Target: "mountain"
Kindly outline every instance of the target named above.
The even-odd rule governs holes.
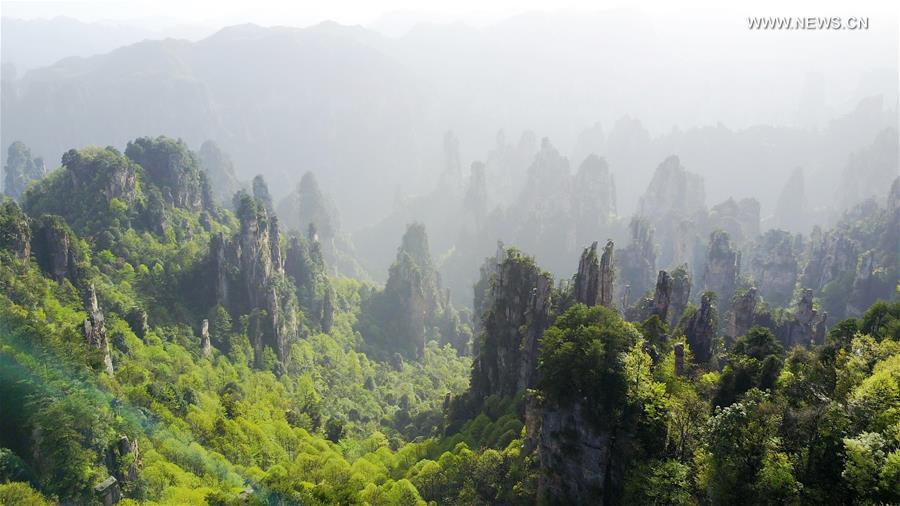
[[[361,29],[326,23],[309,29],[267,29],[250,25],[231,27],[197,43],[180,40],[145,41],[98,56],[66,59],[51,67],[33,71],[3,89],[3,138],[17,138],[54,160],[69,145],[123,145],[130,137],[163,132],[183,139],[195,148],[208,139],[227,146],[237,167],[263,171],[268,181],[296,183],[301,172],[314,169],[330,187],[351,177],[361,183],[345,192],[345,198],[373,205],[394,186],[380,175],[393,170],[402,178],[415,164],[415,136],[424,107],[416,77],[388,56],[359,41]]]
[[[391,38],[362,27],[327,22],[306,28],[232,26],[196,43],[175,39],[143,41],[99,56],[72,58],[17,76],[4,72],[2,98],[2,146],[21,141],[46,160],[56,160],[68,146],[91,144],[120,146],[131,137],[165,134],[183,138],[193,148],[210,139],[228,148],[243,181],[261,172],[272,184],[276,200],[285,196],[306,171],[315,171],[325,188],[355,181],[335,199],[350,234],[372,225],[391,212],[396,198],[427,194],[442,171],[442,137],[448,128],[457,132],[463,170],[495,149],[498,129],[515,136],[528,129],[552,140],[575,168],[591,153],[606,158],[618,184],[620,212],[631,214],[658,161],[673,153],[707,180],[713,201],[747,197],[759,198],[765,216],[771,211],[779,181],[798,165],[811,174],[840,171],[849,154],[871,144],[875,132],[896,125],[897,82],[886,77],[896,73],[896,58],[873,49],[897,30],[891,25],[880,26],[867,37],[845,41],[863,57],[847,60],[822,75],[824,100],[804,106],[802,115],[822,118],[812,127],[796,128],[794,89],[801,90],[819,61],[834,62],[833,43],[802,42],[796,54],[758,43],[753,34],[716,29],[723,49],[698,58],[690,26],[719,26],[716,12],[665,18],[637,10],[621,9],[578,14],[570,12],[526,13],[478,29],[461,23],[417,25],[403,35]],[[883,96],[882,104],[832,128],[827,123],[867,96]],[[582,128],[599,123],[605,127],[605,143],[578,141]],[[825,174],[810,179],[832,190],[841,177]],[[785,147],[800,143],[807,147],[784,158]],[[835,135],[815,136],[808,128],[832,129]],[[745,175],[763,169],[768,177],[749,181]],[[385,254],[377,272],[385,269],[392,255]],[[667,62],[665,66],[646,66],[643,61]],[[778,71],[778,80],[758,79]],[[488,169],[487,180],[499,178]]]
[[[109,52],[119,47],[135,43],[145,39],[159,39],[171,37],[195,39],[208,34],[211,30],[205,27],[167,24],[161,28],[151,28],[135,23],[85,22],[66,17],[56,17],[49,19],[19,19],[3,16],[0,22],[0,33],[2,33],[2,47],[0,47],[0,62],[14,66],[17,71],[21,72],[53,64],[62,59],[73,56],[85,57]]]

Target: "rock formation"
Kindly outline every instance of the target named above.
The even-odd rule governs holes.
[[[670,328],[674,328],[682,316],[689,302],[691,293],[691,279],[686,266],[680,266],[671,273],[672,285],[671,298],[667,321]]]
[[[709,362],[712,356],[712,347],[718,326],[718,312],[716,307],[714,294],[707,292],[702,295],[700,307],[693,312],[682,324],[682,331],[695,359],[698,364],[705,364]]]
[[[727,231],[736,244],[741,245],[756,238],[760,233],[760,205],[758,201],[752,198],[742,199],[739,202],[730,197],[729,199],[711,208],[708,217],[708,230],[722,230]]]
[[[88,315],[84,322],[84,334],[88,345],[100,351],[103,355],[103,361],[106,372],[110,375],[114,375],[109,343],[106,330],[104,316],[99,306],[94,285],[90,284],[89,293],[87,299],[86,308]]]
[[[273,350],[281,363],[287,360],[289,339],[297,336],[299,324],[297,317],[298,305],[296,295],[285,281],[286,275],[279,244],[278,219],[269,216],[263,204],[244,193],[238,203],[237,214],[241,224],[239,232],[232,238],[226,239],[220,235],[214,236],[210,245],[209,260],[214,289],[210,307],[220,303],[234,315],[249,315],[251,331],[249,337],[256,353],[257,366],[261,364],[263,349],[267,347]]]
[[[201,349],[202,355],[206,358],[211,358],[212,354],[212,347],[209,332],[209,319],[203,319],[201,323],[200,337],[201,339]]]
[[[628,321],[639,322],[643,322],[654,315],[658,317],[661,322],[668,322],[669,318],[669,308],[672,302],[673,288],[673,278],[665,271],[661,270],[658,274],[654,292],[652,296],[642,298],[632,307],[625,307],[625,316]]]
[[[788,232],[777,230],[769,230],[758,239],[751,247],[749,262],[746,262],[749,274],[759,289],[760,294],[769,302],[776,305],[785,305],[792,297],[799,271],[795,241],[794,237]]]
[[[237,178],[234,164],[228,154],[221,150],[215,142],[208,140],[201,145],[198,155],[200,166],[207,175],[213,197],[220,202],[229,202],[235,193],[240,190],[241,186]]]
[[[597,242],[593,242],[591,246],[585,249],[581,256],[579,263],[578,271],[574,279],[574,295],[577,302],[590,306],[598,305],[600,295],[600,267],[597,255]]]
[[[159,188],[166,203],[175,207],[196,212],[213,209],[212,194],[205,172],[201,171],[198,157],[189,149],[184,141],[161,136],[156,138],[142,137],[129,142],[125,151],[126,156],[143,167],[145,176]]]
[[[657,273],[656,264],[656,247],[654,241],[654,229],[646,219],[634,218],[630,221],[631,242],[618,257],[618,266],[620,274],[620,283],[629,285],[632,295],[636,297],[642,297],[653,288]]]
[[[76,284],[79,276],[77,239],[62,217],[50,215],[45,215],[33,221],[32,249],[36,260],[42,271],[57,282],[67,279]]]
[[[669,308],[672,302],[673,288],[673,278],[665,271],[661,269],[658,274],[653,300],[652,314],[657,315],[663,322],[668,321]]]
[[[820,314],[813,306],[813,289],[803,289],[792,318],[781,324],[774,332],[786,350],[798,345],[823,344],[826,327],[827,313]]]
[[[432,338],[439,338],[442,344],[451,344],[461,353],[468,349],[469,334],[463,328],[456,312],[449,300],[449,294],[442,289],[439,276],[432,262],[427,235],[423,224],[414,223],[408,226],[398,249],[396,260],[390,268],[384,290],[363,303],[362,332],[365,339],[383,351],[395,351],[408,357],[421,358],[427,341]],[[438,329],[440,336],[432,335],[433,329]]]
[[[793,232],[804,232],[809,222],[803,170],[797,167],[791,174],[778,198],[773,223],[776,228]]]
[[[669,156],[657,168],[650,184],[638,204],[638,216],[647,219],[657,232],[657,240],[661,247],[658,260],[661,266],[668,266],[674,263],[691,262],[691,259],[682,257],[688,252],[680,251],[680,256],[676,256],[676,244],[682,241],[682,251],[694,243],[693,234],[688,236],[680,229],[683,223],[696,221],[696,216],[705,214],[705,193],[703,178],[686,170],[676,156]],[[651,276],[656,273],[655,266],[651,271]]]
[[[857,262],[858,246],[855,241],[841,232],[832,230],[824,233],[817,226],[811,234],[808,258],[801,277],[802,286],[816,290],[820,290],[827,283],[855,270]]]
[[[615,281],[614,260],[614,244],[610,239],[604,248],[600,263],[600,285],[599,304],[605,307],[613,308],[613,302]]]
[[[43,178],[47,172],[44,162],[41,158],[33,158],[30,150],[23,142],[15,141],[8,147],[6,163],[3,176],[4,180],[3,189],[5,195],[15,200],[20,200],[30,182]]]
[[[858,316],[863,314],[867,308],[873,304],[877,298],[880,290],[878,288],[879,280],[876,271],[879,267],[876,263],[876,252],[873,250],[868,250],[860,254],[854,274],[851,292],[848,297],[847,310],[848,314]]]
[[[674,372],[676,376],[683,376],[685,371],[685,364],[684,343],[680,342],[676,342],[673,346],[674,362]]]
[[[760,307],[760,299],[758,291],[754,286],[735,294],[726,322],[725,334],[732,342],[736,338],[747,334],[751,327],[758,325],[776,331],[777,324],[770,312]]]
[[[725,304],[729,305],[736,288],[740,272],[741,254],[733,248],[728,232],[716,231],[711,234],[707,251],[707,259],[703,277],[703,286],[705,291],[714,291]]]
[[[560,406],[557,402],[547,401],[538,410],[540,418],[539,432],[531,434],[537,439],[536,445],[541,473],[538,478],[538,498],[553,498],[563,504],[607,504],[608,494],[605,489],[616,486],[609,481],[621,482],[622,477],[615,473],[613,468],[614,454],[617,445],[627,445],[630,438],[626,433],[616,433],[592,423],[585,407],[580,402],[570,406]]]
[[[139,339],[144,339],[149,331],[148,316],[147,312],[142,308],[135,306],[130,309],[126,315],[126,320],[132,330]]]
[[[470,390],[475,399],[479,401],[491,395],[512,396],[536,384],[537,341],[549,326],[553,282],[549,274],[541,271],[531,258],[514,249],[509,249],[494,276],[484,304],[485,308],[480,329],[478,354],[474,358]]]
[[[573,181],[572,192],[573,213],[576,227],[576,240],[579,244],[583,244],[594,238],[599,237],[608,232],[608,226],[615,214],[615,192],[607,161],[591,153],[580,165]]]
[[[330,333],[332,329],[334,322],[335,303],[334,298],[334,291],[330,283],[326,287],[325,294],[323,299],[322,308],[321,326],[324,333]]]

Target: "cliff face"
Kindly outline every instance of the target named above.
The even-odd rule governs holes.
[[[128,143],[124,154],[142,166],[148,179],[154,183],[160,190],[166,203],[172,206],[196,212],[212,209],[212,191],[204,173],[201,169],[198,157],[188,149],[184,141],[160,136],[156,138],[142,137]]]
[[[78,282],[79,277],[78,266],[78,252],[77,239],[66,224],[64,219],[58,216],[45,215],[35,220],[33,224],[34,234],[32,241],[32,249],[36,260],[42,271],[58,282],[68,278],[73,284]]]
[[[228,309],[232,315],[250,315],[248,335],[256,353],[256,364],[261,365],[263,350],[270,347],[282,364],[287,360],[289,340],[297,336],[299,325],[297,318],[298,305],[295,293],[287,282],[279,244],[278,220],[269,216],[264,206],[245,194],[240,202],[238,214],[241,224],[240,231],[229,240],[219,235],[213,237],[210,246],[209,260],[214,289],[211,305],[220,304]]]
[[[827,313],[821,313],[813,307],[813,289],[803,289],[793,316],[776,328],[775,333],[786,350],[798,345],[823,344],[826,327]]]
[[[709,293],[704,293],[701,298],[701,305],[682,324],[682,331],[697,363],[702,364],[708,363],[712,355],[712,346],[718,326],[718,312],[715,302],[715,296]]]
[[[840,277],[846,273],[855,272],[858,245],[846,235],[836,231],[823,232],[816,226],[810,238],[810,246],[808,256],[808,261],[802,273],[801,280],[803,286],[816,290],[820,289],[827,283]]]
[[[579,264],[578,271],[574,279],[574,294],[576,301],[589,306],[601,305],[612,308],[613,300],[613,291],[615,274],[613,267],[613,254],[614,244],[609,240],[601,257],[598,261],[597,250],[597,241],[583,251]]]
[[[748,272],[762,296],[771,304],[784,305],[791,299],[799,272],[797,242],[793,236],[788,232],[777,230],[769,230],[753,244],[750,250],[750,257],[747,263]]]
[[[326,328],[330,330],[330,323],[325,322],[333,316],[333,298],[331,301],[330,316],[326,309],[326,299],[331,289],[326,272],[326,263],[323,257],[322,248],[314,229],[312,226],[305,238],[293,235],[289,238],[285,257],[285,273],[294,280],[298,302],[304,313],[321,326],[324,332],[328,332]]]
[[[672,272],[672,292],[668,320],[669,328],[673,328],[681,318],[689,302],[691,293],[691,278],[686,266],[682,265]]]
[[[491,395],[512,396],[524,389],[534,387],[536,380],[537,341],[550,324],[550,312],[552,300],[552,279],[549,274],[540,271],[532,259],[513,249],[508,249],[504,260],[498,265],[496,274],[492,276],[480,327],[478,354],[474,360],[470,390],[477,400]]]
[[[607,504],[605,490],[615,486],[614,482],[619,482],[621,478],[614,468],[616,446],[628,446],[630,437],[626,432],[615,432],[599,427],[590,421],[581,403],[563,407],[556,402],[548,401],[538,408],[531,408],[540,421],[539,430],[531,433],[536,437],[537,454],[541,472],[538,483],[538,497],[551,498],[561,501],[570,501],[574,504]]]

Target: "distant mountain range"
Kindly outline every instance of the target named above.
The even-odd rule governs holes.
[[[324,189],[334,195],[349,230],[358,230],[388,214],[401,196],[430,192],[443,168],[442,138],[447,129],[457,133],[464,175],[472,160],[485,160],[501,128],[513,139],[526,129],[550,138],[567,155],[585,156],[586,150],[604,150],[618,183],[620,213],[629,214],[663,156],[679,154],[687,167],[706,178],[711,200],[758,195],[764,211],[773,209],[775,196],[795,165],[815,173],[832,156],[831,173],[844,166],[848,154],[871,143],[879,130],[896,122],[896,55],[883,54],[883,32],[845,42],[857,50],[851,62],[835,66],[828,45],[798,42],[790,55],[747,34],[728,35],[727,26],[709,26],[710,34],[721,46],[698,45],[687,26],[636,11],[620,10],[594,14],[521,15],[480,30],[460,24],[416,26],[404,36],[392,38],[362,27],[327,22],[307,28],[232,26],[196,42],[174,39],[142,41],[96,56],[64,58],[53,65],[18,75],[4,69],[2,88],[2,147],[20,139],[52,167],[66,148],[91,144],[123,146],[128,138],[162,134],[183,138],[194,150],[211,138],[232,156],[240,179],[264,173],[277,199],[292,191],[304,172],[314,171]],[[797,152],[791,136],[810,137],[776,127],[744,128],[761,123],[827,128],[829,119],[854,110],[860,98],[881,94],[881,106],[852,125],[854,135],[821,154],[813,144]],[[599,121],[611,135],[596,146],[586,145],[579,135]],[[770,164],[773,145],[794,155],[789,162]],[[842,72],[808,79],[824,60]],[[750,165],[765,170],[766,178],[733,177]],[[629,128],[616,124],[625,114],[641,120]],[[653,151],[641,151],[645,135],[655,138]],[[805,93],[824,80],[826,93]],[[4,52],[11,36],[4,19]],[[728,148],[732,134],[746,140]],[[694,129],[721,120],[727,126]],[[734,168],[722,161],[740,157]]]

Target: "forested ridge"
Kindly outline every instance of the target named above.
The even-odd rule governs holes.
[[[369,282],[341,234],[336,214],[311,175],[304,177],[291,202],[275,205],[263,176],[242,185],[218,146],[206,144],[195,153],[184,141],[164,137],[132,139],[124,148],[79,147],[68,151],[51,172],[19,142],[9,148],[0,225],[0,504],[890,504],[900,502],[900,307],[897,278],[900,225],[900,179],[879,200],[869,199],[848,210],[835,227],[805,237],[778,230],[759,231],[758,203],[754,230],[752,201],[726,202],[708,211],[692,207],[693,180],[674,157],[662,162],[635,219],[615,224],[630,231],[631,243],[621,249],[601,235],[605,221],[579,227],[580,257],[571,258],[570,278],[555,279],[526,251],[502,244],[470,277],[478,280],[464,296],[451,296],[439,270],[422,223],[409,223],[383,286]],[[523,194],[539,200],[559,155],[545,142]],[[585,161],[582,178],[607,184],[606,163],[594,157]],[[610,212],[608,198],[577,216]],[[686,233],[678,211],[700,223]],[[475,227],[478,242],[497,240]],[[541,247],[559,249],[561,242],[545,241]],[[465,198],[478,204],[477,186]]]

